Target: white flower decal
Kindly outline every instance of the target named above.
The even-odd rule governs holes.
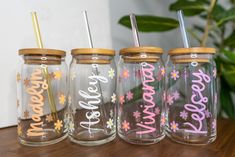
[[[112,79],[113,79],[115,75],[115,71],[111,68],[108,72],[108,76]]]
[[[114,92],[113,95],[111,97],[111,102],[114,103],[116,102],[116,94]]]
[[[112,129],[113,125],[113,119],[109,119],[106,123],[107,124],[107,128]]]

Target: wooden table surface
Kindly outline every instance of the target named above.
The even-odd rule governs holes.
[[[13,127],[4,129],[0,129],[0,157],[235,157],[235,121],[222,119],[218,121],[218,135],[217,140],[213,143],[206,146],[188,146],[172,142],[167,138],[156,144],[147,146],[142,146],[132,145],[125,142],[118,138],[114,141],[110,143],[104,145],[93,147],[86,147],[71,143],[68,139],[56,144],[49,146],[33,148],[20,145],[17,140],[16,127]]]

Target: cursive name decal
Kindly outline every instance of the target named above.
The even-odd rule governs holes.
[[[86,100],[87,101],[80,101],[78,102],[80,106],[81,107],[86,110],[87,110],[86,115],[87,121],[82,121],[80,122],[80,126],[86,129],[88,129],[88,132],[91,133],[91,130],[97,130],[93,126],[99,123],[100,121],[100,112],[97,110],[99,109],[97,105],[101,102],[101,95],[98,90],[97,83],[98,85],[98,81],[103,83],[107,83],[108,81],[109,80],[105,77],[96,75],[97,74],[92,73],[92,75],[87,78],[90,80],[88,90],[87,88],[87,92],[83,91],[84,90],[79,90],[78,94]]]
[[[208,83],[211,81],[210,77],[201,70],[199,68],[198,72],[193,73],[193,77],[194,76],[198,79],[192,80],[192,84],[193,83],[191,87],[192,89],[191,104],[185,104],[184,107],[187,111],[191,112],[191,118],[197,123],[193,122],[194,123],[186,122],[184,123],[185,125],[190,127],[192,129],[185,129],[185,132],[194,133],[207,133],[207,131],[205,129],[204,132],[202,127],[203,125],[203,121],[205,118],[205,114],[204,112],[206,108],[206,104],[208,101],[208,99],[205,95],[204,97],[202,93],[205,89],[205,85],[204,82]],[[199,125],[194,125],[197,124]]]
[[[41,117],[43,114],[43,107],[44,105],[42,93],[48,88],[48,84],[47,84],[46,80],[43,80],[42,73],[41,69],[35,69],[31,75],[30,78],[31,83],[31,87],[27,88],[26,91],[29,95],[31,95],[29,106],[31,106],[34,113],[33,115],[32,113],[32,119],[34,122],[35,123],[31,123],[30,126],[31,128],[27,130],[27,135],[30,136],[41,136],[45,134],[43,131],[42,124],[43,126],[43,120],[42,122]]]
[[[153,86],[149,85],[149,83],[154,82],[154,79],[153,72],[155,69],[156,68],[152,65],[145,62],[143,63],[141,63],[141,70],[143,78],[142,83],[143,83],[143,87],[142,89],[144,90],[143,97],[144,101],[147,102],[143,107],[144,107],[143,113],[146,115],[143,118],[144,122],[138,123],[136,125],[144,129],[145,130],[137,131],[136,134],[145,134],[153,132],[157,129],[151,126],[151,125],[155,124],[155,118],[156,114],[153,112],[152,111],[155,106],[155,103],[153,99],[153,95],[156,93]]]

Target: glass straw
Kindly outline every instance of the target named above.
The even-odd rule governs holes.
[[[136,19],[135,14],[131,13],[133,14],[130,14],[130,19],[131,23],[132,31],[134,42],[136,47],[139,47],[140,45],[138,33],[138,29]]]
[[[93,48],[93,44],[91,35],[89,23],[87,13],[87,11],[85,10],[81,12],[83,13],[83,14],[86,27],[87,34],[89,42],[90,49],[91,48]],[[98,79],[98,85],[100,90],[101,98],[102,105],[101,106],[101,112],[103,116],[104,115],[105,118],[104,119],[102,115],[102,117],[103,125],[104,127],[105,125],[105,119],[107,115],[106,114],[106,109],[103,107],[105,107],[104,104],[103,94],[100,82]],[[99,75],[99,71],[97,66],[95,66],[96,75]],[[107,131],[106,126],[104,129],[107,134]],[[93,55],[96,57],[93,57],[97,59],[97,55]],[[89,131],[91,134],[90,130]]]
[[[189,41],[188,40],[186,31],[185,26],[183,12],[184,11],[180,10],[176,12],[178,13],[177,14],[180,26],[181,33],[183,41],[183,44],[185,48],[189,48]]]
[[[48,69],[46,65],[42,65],[44,66],[41,66],[43,70],[43,74],[45,79],[46,79],[48,85],[47,92],[48,96],[49,104],[51,111],[51,112],[56,114],[56,118],[55,116],[54,119],[57,118],[58,118],[55,102],[52,91],[51,83],[49,75]],[[40,29],[38,21],[36,12],[31,12],[32,19],[33,25],[34,30],[37,44],[39,48],[43,49],[43,45],[41,37]],[[45,55],[42,56],[46,57]]]

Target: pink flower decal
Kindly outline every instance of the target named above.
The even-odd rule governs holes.
[[[161,120],[161,124],[159,125],[164,126],[166,122],[166,118],[165,115],[162,115],[160,122]]]
[[[179,93],[180,92],[176,91],[172,93],[172,95],[174,99],[174,100],[178,100],[180,97]]]
[[[160,110],[159,107],[156,107],[155,110],[155,114],[158,115],[160,114]]]
[[[171,78],[175,80],[178,78],[179,78],[179,71],[173,70],[171,73]]]
[[[175,132],[178,130],[178,123],[177,123],[174,121],[170,123],[171,127],[171,129],[174,133]]]
[[[139,111],[135,111],[134,113],[133,111],[133,115],[136,119],[140,118],[140,112]]]
[[[206,117],[206,118],[210,118],[211,114],[207,108],[204,112]]]
[[[188,112],[187,112],[184,110],[180,112],[180,117],[185,120],[188,118]]]
[[[126,97],[129,101],[133,99],[133,94],[130,90],[126,95]]]
[[[173,102],[173,97],[169,94],[166,99],[167,99],[166,102],[167,104],[171,105],[175,102]]]
[[[214,119],[212,123],[212,128],[215,129],[216,129],[216,119]]]
[[[163,77],[165,74],[165,68],[163,67],[160,68],[161,74]]]
[[[123,78],[127,79],[128,77],[129,79],[129,70],[125,69],[126,70],[123,70],[122,74]]]
[[[119,99],[120,104],[123,105],[125,101],[124,96],[120,96]]]
[[[125,119],[122,123],[122,129],[125,129],[123,130],[128,131],[130,128],[129,124],[130,126],[129,121],[128,123]]]

